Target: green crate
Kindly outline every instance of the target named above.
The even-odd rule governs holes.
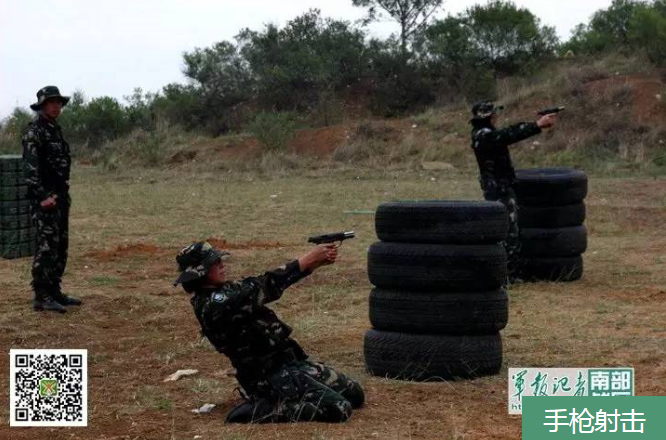
[[[22,156],[18,155],[0,155],[0,172],[17,172],[23,170],[23,161]]]
[[[4,202],[0,201],[0,217],[23,215],[25,214],[30,215],[30,204],[29,200],[22,200],[18,201],[6,201]]]
[[[0,230],[0,242],[4,245],[11,245],[16,244],[27,243],[35,241],[36,237],[36,228],[23,228],[25,229]]]
[[[0,172],[0,187],[7,187],[25,185],[26,183],[25,174],[22,169],[21,171],[11,172]]]
[[[33,256],[36,248],[34,243],[27,243],[23,244],[10,246],[2,246],[0,253],[3,259],[12,259],[25,258]]]
[[[0,216],[0,230],[25,229],[33,227],[31,216],[27,214],[22,215],[8,216]]]
[[[28,196],[28,189],[26,185],[21,185],[23,186],[0,187],[0,201],[15,201],[26,200]]]

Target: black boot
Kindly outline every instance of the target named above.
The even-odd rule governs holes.
[[[80,299],[66,295],[59,289],[58,289],[52,293],[53,298],[59,303],[65,306],[79,306],[83,303]]]
[[[61,313],[66,313],[66,308],[61,304],[55,300],[54,300],[52,296],[44,292],[39,291],[35,291],[35,296],[33,302],[33,310],[38,311],[55,311]]]
[[[226,423],[238,423],[242,424],[257,423],[267,423],[279,421],[274,416],[274,409],[272,404],[266,399],[260,399],[254,402],[246,401],[234,408],[226,417]]]

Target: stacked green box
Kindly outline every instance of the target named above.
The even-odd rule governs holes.
[[[36,230],[31,221],[29,203],[27,196],[27,187],[25,182],[23,162],[22,157],[18,155],[0,155],[0,254],[3,258],[10,259],[28,257],[34,255],[36,244]]]

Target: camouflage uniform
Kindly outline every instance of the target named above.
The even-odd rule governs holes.
[[[363,390],[357,382],[323,364],[309,361],[308,356],[296,341],[289,337],[293,330],[278,318],[274,312],[264,305],[279,299],[285,289],[310,274],[309,270],[301,272],[298,261],[292,261],[285,266],[268,272],[261,276],[225,283],[219,288],[198,288],[192,293],[191,302],[203,333],[216,349],[227,356],[236,370],[236,377],[241,387],[241,393],[250,401],[244,405],[252,405],[251,416],[242,422],[285,422],[306,421],[345,422],[352,415],[352,409],[361,406],[364,400]],[[190,269],[201,274],[206,274],[208,264],[196,264]],[[235,409],[228,417],[227,421],[236,421],[234,415]],[[219,258],[219,251],[208,259]]]
[[[509,214],[510,226],[505,246],[508,254],[509,276],[514,277],[516,273],[521,245],[520,244],[520,233],[518,223],[518,207],[516,195],[514,188],[516,176],[508,147],[513,144],[540,133],[541,129],[534,123],[521,123],[499,130],[493,127],[489,117],[495,112],[495,107],[490,103],[482,103],[475,105],[473,112],[476,118],[471,121],[473,126],[472,135],[472,145],[480,171],[480,183],[486,201],[498,201],[505,205]]]
[[[37,228],[37,245],[32,268],[32,283],[37,300],[60,292],[61,281],[67,261],[69,212],[71,201],[69,194],[69,185],[71,162],[69,145],[63,137],[60,126],[54,122],[40,116],[36,120],[30,123],[24,133],[22,139],[28,194],[31,204],[31,217]],[[52,195],[57,195],[56,208],[48,211],[41,208],[40,203]]]

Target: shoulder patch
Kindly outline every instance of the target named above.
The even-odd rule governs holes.
[[[226,301],[228,297],[227,296],[226,294],[219,292],[217,292],[212,295],[212,300],[215,302],[222,303]]]

